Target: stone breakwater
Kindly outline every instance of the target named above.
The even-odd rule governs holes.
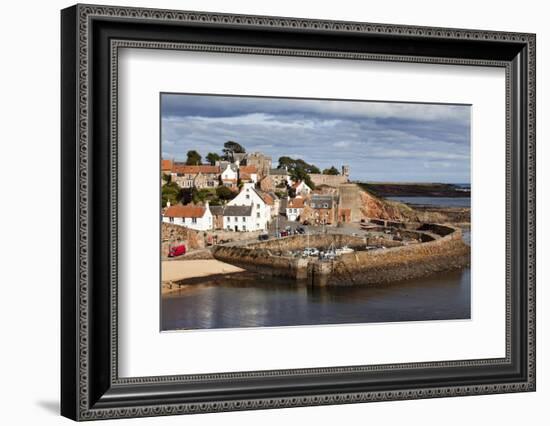
[[[460,229],[448,225],[424,224],[415,231],[406,231],[411,236],[416,236],[421,243],[405,244],[384,239],[358,237],[339,234],[313,235],[308,238],[302,235],[263,242],[253,243],[246,246],[218,246],[213,251],[213,256],[219,260],[252,271],[275,276],[307,281],[312,286],[338,285],[364,285],[393,282],[425,276],[438,272],[462,268],[470,264],[470,247],[464,243]],[[330,261],[322,261],[317,259],[294,257],[289,252],[302,249],[308,246],[327,249],[331,244],[359,249],[366,245],[382,247],[378,250],[360,251],[342,255]]]

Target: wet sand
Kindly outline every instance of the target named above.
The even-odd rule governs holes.
[[[201,259],[199,260],[165,261],[162,261],[161,267],[162,269],[162,293],[176,290],[180,287],[173,283],[183,280],[192,278],[205,277],[216,275],[231,274],[245,271],[238,267],[213,259]]]

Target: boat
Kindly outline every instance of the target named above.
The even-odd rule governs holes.
[[[316,248],[314,248],[306,247],[303,251],[302,253],[304,257],[313,256],[315,256],[319,254],[319,250]]]
[[[354,251],[354,250],[346,245],[340,249],[340,253],[342,254],[346,254],[353,253]]]

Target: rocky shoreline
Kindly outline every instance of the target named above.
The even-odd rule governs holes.
[[[360,187],[376,196],[381,197],[440,197],[457,198],[470,197],[470,192],[462,190],[458,186],[453,184],[433,183],[357,183]]]

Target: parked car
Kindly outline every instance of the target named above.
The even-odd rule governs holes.
[[[171,257],[175,257],[183,255],[186,253],[186,247],[183,243],[182,245],[180,245],[170,248],[168,256]]]
[[[264,241],[269,239],[269,235],[265,233],[264,234],[260,234],[258,238],[260,241]]]
[[[297,227],[296,230],[297,233],[300,234],[305,234],[305,228],[301,227]]]
[[[309,221],[307,220],[306,220],[304,222],[303,220],[303,225],[307,225],[305,226],[310,225]]]
[[[280,233],[280,237],[285,237],[289,235],[288,231],[281,231]]]

